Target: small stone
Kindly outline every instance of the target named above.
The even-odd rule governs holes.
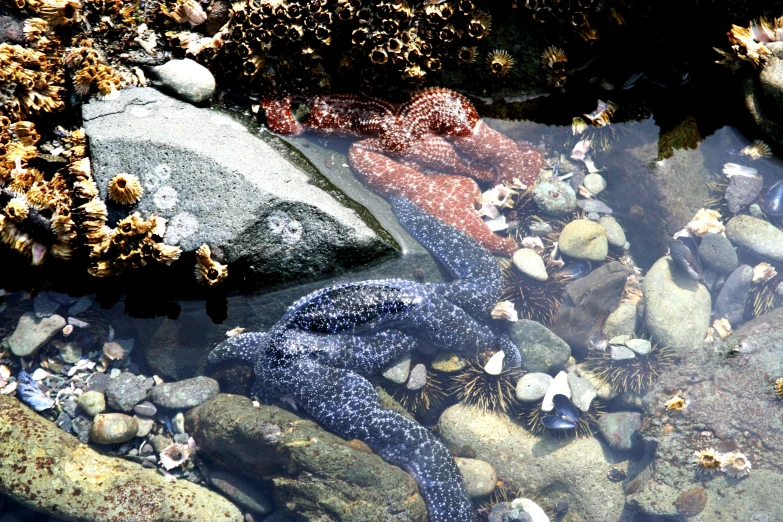
[[[597,195],[605,189],[607,185],[605,179],[600,174],[594,173],[586,175],[582,185],[591,193],[594,195]]]
[[[89,379],[85,387],[85,391],[97,391],[101,393],[105,393],[108,387],[111,382],[110,376],[103,373],[94,373]]]
[[[37,318],[45,318],[53,315],[62,304],[52,299],[51,299],[48,292],[41,292],[34,298],[33,303],[34,312]]]
[[[610,348],[611,360],[624,360],[631,359],[635,358],[635,352],[624,346],[611,345]]]
[[[610,446],[616,449],[625,451],[633,449],[640,441],[638,434],[641,424],[641,414],[637,412],[617,412],[603,414],[598,421],[599,428],[604,438]]]
[[[136,419],[138,426],[136,437],[144,438],[151,432],[154,425],[154,420],[149,418],[134,415],[133,418]]]
[[[741,265],[730,275],[719,292],[715,305],[714,316],[717,319],[726,319],[734,328],[743,322],[745,310],[745,304],[749,294],[752,284],[753,268],[747,265]]]
[[[163,435],[155,435],[150,439],[150,443],[153,447],[156,453],[162,452],[165,448],[169,446],[173,443],[172,439],[167,436]]]
[[[728,275],[732,273],[739,265],[737,253],[729,240],[724,236],[720,234],[709,233],[703,237],[698,249],[700,258],[703,264],[706,268],[710,268],[721,274]]]
[[[155,405],[148,401],[143,401],[133,407],[133,412],[139,415],[150,417],[154,417],[157,412]]]
[[[106,390],[107,403],[114,409],[126,412],[130,412],[136,404],[146,399],[151,386],[143,376],[137,376],[126,371],[112,380]]]
[[[221,471],[216,471],[211,473],[209,479],[211,484],[223,493],[230,499],[241,507],[258,514],[265,515],[272,513],[275,509],[274,505],[271,501],[256,484],[233,473]]]
[[[64,347],[60,352],[60,356],[64,362],[70,364],[74,364],[80,360],[82,356],[82,351],[81,347],[69,342]]]
[[[567,183],[556,181],[545,181],[539,183],[533,190],[533,199],[539,208],[545,213],[555,216],[562,216],[572,213],[576,208],[576,195],[572,187]]]
[[[173,438],[175,443],[179,444],[183,444],[183,445],[188,443],[189,435],[186,433],[176,433]]]
[[[65,319],[58,315],[52,315],[48,317],[38,318],[31,312],[27,312],[20,317],[16,328],[11,336],[3,341],[3,346],[7,347],[12,353],[18,357],[27,357],[33,355],[39,348],[43,346],[66,325]]]
[[[609,344],[616,345],[625,345],[630,339],[631,341],[631,335],[618,335],[611,337],[609,340]]]
[[[500,375],[503,370],[503,361],[506,354],[502,351],[498,351],[491,357],[484,367],[485,372],[490,375]]]
[[[597,396],[597,391],[595,387],[590,381],[579,376],[575,368],[568,372],[568,382],[571,393],[571,399],[574,405],[582,412],[587,412],[590,408],[592,401]]]
[[[749,206],[749,213],[752,217],[756,218],[763,219],[765,215],[760,206],[760,205],[754,203]]]
[[[78,405],[84,413],[86,413],[89,417],[93,417],[105,411],[106,405],[104,394],[96,391],[87,391],[80,396],[78,400]]]
[[[117,413],[97,414],[93,420],[90,435],[91,441],[100,444],[114,444],[126,442],[132,439],[136,434],[138,430],[138,424],[135,418],[128,415]]]
[[[202,376],[192,378],[172,383],[167,383],[154,387],[149,395],[152,402],[159,406],[171,409],[189,409],[197,406],[212,398],[219,393],[219,385],[217,381],[211,378]]]
[[[598,213],[594,212],[589,212],[586,217],[590,220],[593,221],[599,221],[601,216]]]
[[[461,473],[464,480],[467,492],[470,498],[476,498],[485,496],[491,494],[494,489],[498,479],[496,471],[492,465],[482,460],[455,457],[455,461]]]
[[[614,311],[609,314],[604,324],[603,331],[606,336],[611,338],[620,335],[631,335],[636,331],[637,321],[637,305],[631,301],[622,301]]]
[[[89,443],[90,439],[90,433],[92,425],[92,420],[84,415],[77,415],[72,422],[72,431],[76,434],[79,441],[85,444]]]
[[[600,224],[588,220],[578,219],[567,224],[563,229],[559,238],[559,245],[562,253],[570,257],[595,261],[603,261],[606,257],[608,253],[608,243],[606,231]]]
[[[563,365],[571,355],[571,349],[567,343],[543,325],[535,321],[521,319],[513,325],[508,334],[515,346],[517,346],[522,356],[522,363],[525,369],[530,372],[547,372],[556,367]]]
[[[80,298],[68,308],[68,316],[77,316],[82,313],[86,311],[92,304],[92,298],[88,296],[84,296]]]
[[[623,248],[626,242],[626,236],[624,231],[615,218],[610,216],[604,216],[597,221],[604,227],[609,245],[616,248]]]
[[[645,339],[631,339],[625,342],[625,346],[630,349],[638,355],[646,355],[650,353],[652,349],[652,345],[651,342]]]
[[[541,409],[546,412],[550,411],[554,408],[553,399],[554,395],[561,394],[571,399],[571,391],[568,382],[568,377],[566,372],[560,371],[554,378],[550,384],[543,399]]]
[[[451,352],[439,352],[433,360],[431,364],[432,368],[438,371],[446,373],[454,373],[463,369],[468,363],[467,361],[455,353]]]
[[[688,517],[694,517],[700,514],[706,506],[708,497],[705,489],[697,487],[685,491],[675,500],[675,508],[680,515]],[[749,519],[752,520],[754,516]]]
[[[531,522],[549,522],[549,518],[543,509],[531,499],[523,498],[519,499],[514,499],[511,503],[511,507],[518,509],[523,513],[529,515]]]
[[[70,432],[72,428],[72,419],[68,414],[64,412],[60,412],[60,413],[55,421],[55,424],[64,431]]]
[[[783,231],[766,221],[746,215],[736,215],[726,225],[725,233],[728,239],[736,246],[743,247],[777,262],[783,262]]]
[[[612,214],[613,210],[601,201],[593,199],[582,199],[577,201],[577,206],[583,210],[588,213],[595,212],[601,214]]]
[[[734,175],[729,178],[729,182],[726,188],[724,197],[727,202],[729,211],[733,214],[738,214],[746,206],[756,201],[762,190],[763,186],[763,177],[754,172],[752,175]]]
[[[548,374],[536,372],[525,374],[518,382],[516,388],[516,396],[518,400],[525,402],[533,402],[542,400],[554,378]]]
[[[182,412],[178,412],[171,420],[172,431],[173,431],[175,435],[182,434],[186,433],[184,423],[184,416]]]
[[[547,235],[552,231],[552,227],[549,223],[541,221],[541,222],[537,221],[529,224],[529,229],[531,234],[538,237],[543,237]]]
[[[406,385],[407,389],[412,390],[417,390],[422,388],[426,383],[426,376],[427,372],[424,364],[417,364],[411,371],[408,381]]]
[[[546,281],[549,277],[543,260],[540,255],[530,248],[523,248],[513,252],[512,261],[515,267],[521,272],[538,281]]]
[[[153,68],[163,86],[184,100],[193,103],[201,103],[211,98],[215,90],[215,79],[210,70],[195,61],[187,59],[174,59],[161,66]]]
[[[411,361],[411,357],[410,353],[406,353],[394,362],[381,373],[384,377],[397,384],[403,384],[407,381],[410,370]]]

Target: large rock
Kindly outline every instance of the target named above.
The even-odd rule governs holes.
[[[701,513],[687,520],[697,522],[726,522],[738,520],[783,520],[783,505],[779,498],[783,482],[783,417],[780,413],[780,400],[774,393],[772,381],[783,374],[783,309],[779,309],[745,324],[724,341],[718,341],[706,348],[698,346],[684,352],[681,364],[664,374],[645,396],[643,401],[645,410],[641,433],[644,439],[654,442],[655,454],[654,464],[640,474],[640,478],[628,500],[648,515],[677,516],[676,500],[695,486],[704,489],[708,500]],[[752,466],[749,475],[739,480],[720,473],[707,481],[695,473],[695,466],[690,459],[695,451],[711,447],[720,452],[739,451],[746,455]],[[677,390],[685,390],[686,408],[676,413],[667,412],[664,405]]]
[[[439,422],[441,437],[456,455],[467,454],[490,463],[496,470],[499,478],[510,483],[513,488],[523,488],[526,495],[538,495],[553,500],[565,500],[569,506],[569,516],[574,516],[574,520],[588,520],[592,522],[618,522],[624,506],[624,496],[621,485],[606,480],[606,474],[612,466],[625,459],[593,437],[573,439],[533,435],[508,417],[456,404],[444,411]]]
[[[703,285],[689,277],[676,267],[670,257],[666,256],[658,260],[649,270],[643,282],[643,290],[646,313],[645,324],[648,331],[658,343],[680,350],[702,345],[710,323],[711,307],[711,295]]]
[[[737,215],[727,223],[725,232],[727,237],[734,245],[746,248],[756,253],[766,257],[774,261],[783,262],[783,231],[764,220],[745,215]]]
[[[285,513],[296,514],[297,519],[342,522],[364,522],[369,520],[381,522],[425,522],[427,518],[426,508],[412,477],[396,467],[388,464],[376,455],[361,450],[342,439],[325,431],[312,421],[304,420],[294,414],[273,406],[254,407],[248,397],[220,394],[213,399],[189,412],[186,421],[187,430],[194,438],[203,457],[255,479],[272,482],[274,503]]]
[[[44,345],[66,325],[65,319],[58,315],[52,315],[48,317],[38,318],[31,312],[27,312],[21,316],[16,328],[10,337],[3,341],[3,346],[9,349],[15,355],[19,357],[26,357],[35,353],[38,349]]]
[[[519,320],[511,325],[508,334],[521,353],[523,367],[529,372],[545,372],[565,364],[571,355],[571,351],[569,345],[547,328],[536,321],[526,320]]]
[[[763,133],[773,142],[779,146],[783,144],[783,91],[783,42],[770,42],[763,44],[772,52],[761,72],[757,73],[755,69],[745,70],[745,76],[742,81],[742,92],[746,106],[751,116],[756,122]]]
[[[589,337],[599,331],[608,315],[618,307],[627,278],[631,274],[630,270],[621,263],[616,261],[605,264],[594,270],[585,277],[569,283],[565,288],[565,293],[558,315],[553,326],[553,331],[570,345],[573,350],[579,352],[584,352]]]
[[[108,181],[118,172],[138,174],[146,191],[135,208],[145,216],[154,213],[169,219],[165,240],[191,253],[206,242],[231,265],[230,280],[261,285],[279,284],[347,269],[396,254],[398,246],[364,207],[349,199],[318,173],[312,165],[272,137],[262,140],[228,115],[206,108],[199,108],[167,96],[153,89],[135,88],[123,90],[118,100],[94,101],[83,106],[84,126],[89,139],[93,173],[102,195],[106,195]],[[112,209],[110,220],[126,214],[128,210]],[[191,271],[192,265],[183,261],[178,264]]]
[[[147,469],[133,462],[100,454],[31,410],[12,397],[0,396],[0,463],[0,492],[40,512],[75,522],[112,522],[120,520],[157,520],[163,522],[242,522],[242,513],[226,499],[214,492],[185,480],[169,483],[156,469]]]

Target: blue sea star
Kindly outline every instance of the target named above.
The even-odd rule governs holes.
[[[416,479],[428,509],[430,522],[473,522],[475,515],[460,473],[449,451],[421,425],[397,413],[383,408],[373,387],[364,377],[378,373],[402,355],[415,349],[427,352],[446,349],[473,358],[486,349],[499,348],[505,352],[505,366],[519,366],[521,359],[518,349],[506,336],[496,334],[480,320],[487,319],[501,292],[501,273],[494,257],[474,240],[423,211],[403,197],[390,197],[392,209],[405,229],[447,267],[456,280],[449,283],[425,284],[399,279],[371,280],[328,287],[309,294],[292,305],[283,316],[268,332],[240,334],[218,345],[210,354],[210,362],[228,359],[242,359],[253,363],[256,378],[251,394],[265,401],[287,398],[313,417],[327,429],[345,438],[362,440],[383,459],[406,470]]]

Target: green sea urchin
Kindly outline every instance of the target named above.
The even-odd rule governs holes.
[[[453,384],[449,391],[455,393],[458,400],[469,405],[475,406],[484,411],[497,411],[508,412],[516,401],[515,396],[516,384],[525,372],[519,368],[513,368],[505,370],[498,375],[492,375],[486,372],[483,367],[477,364],[471,363],[453,376]]]
[[[628,392],[639,393],[645,390],[663,373],[672,366],[676,357],[676,353],[672,348],[653,345],[651,351],[646,355],[637,354],[633,359],[614,360],[611,356],[611,350],[600,352],[595,352],[588,356],[584,366],[598,377],[606,381],[615,389],[622,392]]]

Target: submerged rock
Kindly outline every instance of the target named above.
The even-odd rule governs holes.
[[[746,248],[756,253],[778,262],[783,261],[783,232],[768,222],[760,219],[745,215],[737,215],[727,223],[725,233],[729,240],[736,245]]]
[[[219,393],[219,385],[217,381],[211,378],[203,376],[199,376],[193,378],[171,383],[164,383],[153,388],[150,394],[150,398],[153,403],[159,406],[171,409],[187,409],[195,407],[207,401]]]
[[[556,216],[566,215],[572,213],[576,208],[576,195],[572,187],[568,184],[564,182],[552,181],[541,181],[533,190],[533,198],[538,207],[545,213]]]
[[[243,522],[242,514],[233,504],[218,494],[185,480],[169,483],[157,470],[147,469],[131,461],[102,455],[58,428],[11,397],[0,395],[0,461],[16,464],[0,466],[0,492],[37,511],[76,522],[112,522],[129,519],[130,514],[138,520],[158,520],[162,522],[213,522],[217,519],[227,522]]]
[[[751,288],[753,273],[753,268],[747,265],[741,265],[728,277],[720,291],[716,300],[714,316],[717,319],[727,319],[733,327],[739,326],[743,321],[746,303]]]
[[[708,233],[703,237],[699,246],[699,256],[704,266],[712,269],[721,274],[727,275],[734,271],[738,265],[738,258],[735,249],[729,240],[724,236],[720,234]]]
[[[383,522],[425,522],[427,518],[426,508],[413,478],[400,469],[385,462],[376,455],[357,450],[346,441],[321,429],[317,424],[274,406],[254,407],[248,397],[219,394],[213,399],[190,411],[187,416],[187,430],[194,438],[204,458],[255,479],[271,482],[273,500],[283,514],[295,514],[305,520],[328,520],[336,522],[365,522],[369,520]]]
[[[102,195],[106,195],[108,181],[118,172],[128,172],[139,176],[146,192],[135,208],[144,216],[155,213],[169,220],[164,241],[180,246],[185,253],[191,253],[206,243],[230,265],[228,281],[265,286],[312,278],[358,266],[399,253],[397,245],[364,207],[349,199],[325,179],[312,165],[272,137],[260,138],[228,115],[182,102],[149,88],[128,88],[116,100],[92,102],[83,106],[84,127],[89,138],[93,174]],[[180,262],[183,271],[192,279],[193,264]],[[127,212],[111,209],[110,220]]]
[[[497,474],[491,464],[484,461],[473,459],[456,457],[455,460],[465,482],[466,489],[470,498],[478,498],[486,496],[492,493],[498,479]]]
[[[640,442],[639,433],[638,433],[641,426],[641,414],[637,412],[617,412],[603,414],[598,421],[598,425],[601,433],[609,445],[618,450],[630,450],[638,446]]]
[[[608,242],[606,230],[603,226],[598,223],[588,220],[578,219],[567,224],[563,229],[559,237],[559,245],[563,254],[578,259],[584,259],[592,261],[603,261],[606,257],[608,253]]]
[[[520,320],[511,324],[508,334],[521,353],[523,367],[529,372],[546,372],[555,367],[566,363],[571,354],[570,348],[566,342],[540,323],[530,320]]]
[[[66,325],[66,320],[62,317],[58,315],[51,315],[47,317],[37,318],[33,312],[27,312],[21,316],[16,328],[11,336],[3,341],[3,346],[11,350],[12,353],[18,357],[27,357],[33,354],[44,345]]]

